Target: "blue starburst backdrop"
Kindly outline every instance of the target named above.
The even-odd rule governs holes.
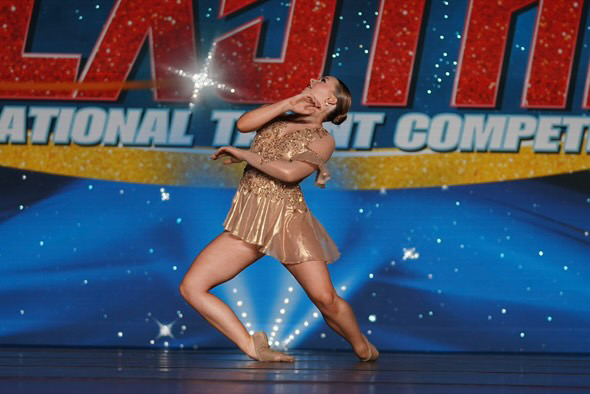
[[[584,171],[558,176],[474,185],[369,191],[316,189],[309,178],[302,185],[311,210],[335,241],[343,256],[329,268],[337,292],[353,306],[362,329],[381,350],[590,352],[589,280],[590,276],[590,175]],[[181,297],[177,288],[195,256],[220,232],[235,189],[174,187],[80,179],[6,168],[0,168],[0,345],[75,345],[197,348],[234,345],[201,318]],[[235,278],[212,290],[232,307],[250,331],[265,330],[278,343],[290,338],[289,347],[349,349],[349,345],[326,325],[318,311],[286,269],[272,257],[264,257]],[[469,112],[449,107],[468,1],[436,1],[429,4],[422,55],[416,69],[417,81],[411,110],[427,112]],[[115,1],[40,0],[37,7],[27,48],[29,52],[82,53],[86,62]],[[341,1],[325,73],[342,77],[359,98],[364,82],[357,69],[365,70],[379,1]],[[205,54],[214,38],[262,14],[268,23],[258,56],[279,57],[290,2],[266,1],[226,20],[217,20],[219,1],[195,1],[199,54]],[[501,111],[512,113],[526,112],[519,105],[537,10],[534,6],[517,14],[510,50]],[[194,111],[191,126],[196,145],[209,145],[214,127],[210,110],[235,107],[210,95]],[[128,91],[116,106],[158,107],[150,91]],[[148,52],[144,46],[130,79],[142,80],[151,78]],[[575,75],[585,75],[588,58],[586,29]],[[374,147],[392,146],[391,134],[376,132]],[[574,85],[574,103],[582,102],[583,82]],[[387,108],[392,122],[408,108]],[[350,110],[363,111],[357,99]],[[55,101],[35,104],[55,106]],[[2,105],[18,103],[6,99]]]

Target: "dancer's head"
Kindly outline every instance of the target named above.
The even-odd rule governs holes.
[[[340,124],[345,121],[352,102],[352,97],[349,88],[339,79],[333,76],[323,76],[319,79],[311,79],[309,84],[306,88],[319,100],[321,107],[320,112],[324,114],[323,121],[330,121],[335,124]]]

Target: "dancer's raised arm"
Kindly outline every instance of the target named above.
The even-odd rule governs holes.
[[[303,92],[296,95],[271,104],[266,104],[260,107],[245,113],[238,119],[236,126],[240,132],[251,132],[259,129],[265,124],[288,111],[292,111],[301,114],[310,114],[318,110],[321,106],[318,100],[310,93]]]

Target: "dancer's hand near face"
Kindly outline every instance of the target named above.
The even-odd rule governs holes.
[[[313,80],[306,88],[299,93],[291,97],[287,97],[271,104],[266,104],[245,113],[237,120],[236,125],[241,132],[249,132],[258,130],[269,122],[274,120],[278,117],[285,115],[286,112],[291,111],[299,115],[308,116],[319,118],[322,113],[326,111],[328,106],[323,100],[318,99],[318,97],[323,97],[324,93],[323,89],[317,89],[319,93],[311,90],[311,86],[314,85]]]
[[[317,112],[321,109],[321,105],[319,101],[315,97],[315,96],[307,92],[303,92],[296,95],[289,99],[290,110],[296,113],[307,115]]]

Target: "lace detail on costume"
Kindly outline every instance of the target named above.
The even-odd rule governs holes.
[[[247,166],[241,179],[239,184],[239,188],[245,191],[251,192],[269,198],[275,202],[277,199],[286,200],[288,206],[294,207],[302,211],[306,211],[307,207],[300,185],[298,184],[283,182],[273,177],[266,174],[251,166]]]
[[[268,127],[260,131],[256,136],[251,147],[252,151],[258,153],[261,157],[261,164],[271,161],[278,160],[288,160],[287,153],[301,151],[301,149],[319,133],[320,138],[329,133],[324,128],[304,128],[293,131],[285,135],[279,135],[281,128],[286,122],[278,120],[274,122]]]
[[[306,145],[306,150],[302,152],[296,154],[288,160],[292,161],[295,160],[304,161],[316,166],[318,168],[316,177],[314,185],[321,188],[325,188],[325,184],[331,177],[329,171],[326,166],[324,161],[316,152],[311,149]]]
[[[291,161],[291,157],[302,152],[304,157],[308,156],[303,151],[311,150],[307,147],[308,143],[318,136],[322,137],[330,133],[323,128],[304,128],[292,131],[284,135],[279,135],[282,127],[286,122],[279,120],[271,123],[258,131],[251,145],[250,150],[261,155],[261,164],[271,161],[280,160]],[[239,187],[243,190],[276,200],[281,199],[286,201],[287,205],[303,211],[307,208],[299,182],[284,182],[261,171],[250,165],[246,165]],[[319,175],[315,182],[325,183],[325,175]],[[322,161],[319,165],[324,169],[322,174],[327,172]],[[309,158],[314,163],[318,162],[318,158]]]

